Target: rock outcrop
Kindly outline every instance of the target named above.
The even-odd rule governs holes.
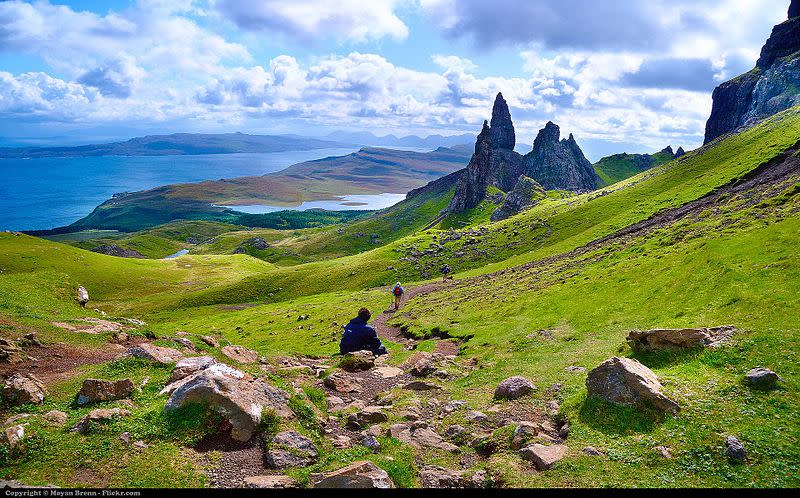
[[[533,383],[529,380],[520,376],[512,376],[502,381],[497,387],[493,396],[497,399],[516,399],[532,392],[535,388]]]
[[[560,189],[576,191],[588,191],[596,189],[601,185],[602,181],[579,147],[572,134],[566,139],[560,140],[560,129],[556,124],[549,122],[539,132],[534,142],[532,151],[523,157],[523,173],[535,180],[547,190]]]
[[[113,408],[109,409],[97,409],[93,410],[82,418],[70,431],[82,434],[86,434],[90,431],[93,424],[98,424],[105,423],[116,418],[129,416],[130,414],[129,410],[118,408]]]
[[[448,207],[448,212],[463,212],[477,206],[486,197],[486,189],[490,182],[491,174],[490,170],[492,153],[490,130],[488,123],[484,121],[483,127],[477,139],[474,153],[464,172],[458,180],[455,193]]]
[[[713,91],[713,105],[711,115],[707,121],[705,133],[705,143],[749,125],[800,103],[800,90],[797,83],[800,78],[800,18],[796,15],[800,9],[794,0],[789,9],[789,19],[774,27],[770,36],[763,47],[755,68],[748,72],[721,84]]]
[[[183,358],[184,355],[179,351],[171,348],[161,347],[146,343],[141,343],[126,350],[121,357],[134,357],[148,360],[164,364],[173,363]]]
[[[543,445],[538,443],[526,447],[520,450],[520,456],[524,459],[532,462],[539,471],[547,470],[560,460],[563,459],[567,452],[567,447],[563,445]]]
[[[716,346],[732,336],[738,330],[733,326],[728,325],[719,327],[705,328],[663,329],[655,329],[643,331],[631,331],[626,339],[632,350],[639,352],[662,351],[674,351]]]
[[[27,356],[22,349],[12,342],[6,339],[0,338],[0,363],[18,363],[24,361],[27,357]]]
[[[228,345],[221,349],[222,354],[235,361],[242,364],[255,363],[259,362],[259,354],[255,351],[249,349],[238,345]]]
[[[317,448],[311,440],[293,431],[288,431],[275,434],[266,451],[266,463],[270,468],[281,469],[307,466],[316,461],[319,455]]]
[[[519,213],[529,208],[534,206],[545,197],[545,189],[534,180],[526,176],[521,175],[513,188],[506,197],[502,205],[495,210],[491,216],[491,221],[497,221],[502,220]]]
[[[775,388],[777,385],[778,381],[784,380],[776,373],[768,368],[759,367],[749,370],[745,376],[745,378],[748,384],[755,389],[764,390],[769,390]]]
[[[587,374],[586,385],[589,396],[597,396],[615,404],[645,406],[653,407],[658,410],[676,414],[680,409],[678,404],[661,393],[662,386],[657,377],[651,370],[636,360],[627,358],[611,357]]]
[[[123,248],[115,244],[105,244],[93,248],[92,251],[98,253],[117,257],[141,259],[146,257],[136,250]]]

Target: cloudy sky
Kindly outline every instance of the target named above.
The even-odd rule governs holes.
[[[150,133],[231,131],[323,135],[334,130],[367,130],[383,135],[476,133],[489,113],[495,92],[502,91],[510,105],[520,143],[529,145],[547,119],[560,125],[563,133],[573,132],[592,160],[607,152],[656,150],[668,145],[699,146],[711,105],[711,92],[718,83],[752,68],[773,25],[785,19],[788,0],[232,0],[75,0],[62,3],[10,1],[0,2],[0,145],[96,142]]]

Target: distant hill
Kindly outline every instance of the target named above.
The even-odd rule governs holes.
[[[125,156],[200,155],[238,153],[265,153],[342,147],[348,144],[306,137],[278,135],[252,135],[240,133],[214,134],[201,134],[177,133],[169,135],[153,135],[135,138],[122,142],[66,147],[44,147],[0,148],[0,158],[80,157],[109,156],[117,155]]]
[[[603,158],[593,165],[596,172],[605,184],[609,185],[633,176],[641,172],[660,165],[677,158],[685,154],[684,150],[680,147],[674,153],[671,146],[668,146],[655,154],[632,154],[624,153],[611,155]]]
[[[434,135],[430,135],[424,138],[414,135],[402,137],[398,137],[394,135],[388,135],[380,137],[368,132],[352,132],[336,131],[327,135],[325,138],[333,141],[371,146],[428,148],[433,149],[439,147],[449,147],[467,144],[472,144],[475,140],[475,135],[470,133],[450,136]]]
[[[56,229],[56,232],[101,228],[128,231],[140,230],[179,219],[202,219],[238,223],[242,222],[232,211],[219,205],[272,205],[285,206],[289,209],[307,201],[332,200],[344,195],[361,194],[404,193],[463,168],[469,158],[469,152],[463,149],[455,150],[442,147],[425,153],[377,148],[364,148],[355,153],[299,163],[279,172],[266,175],[162,186],[151,190],[116,195],[96,208],[92,213],[65,229]]]

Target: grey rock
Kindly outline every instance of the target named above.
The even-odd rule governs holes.
[[[634,351],[640,352],[663,351],[677,351],[717,346],[732,336],[737,330],[735,326],[727,325],[726,326],[706,328],[662,329],[655,329],[643,331],[631,331],[626,339],[627,342]]]
[[[119,417],[126,417],[130,415],[130,411],[120,408],[113,408],[109,409],[97,409],[93,410],[83,417],[76,425],[72,427],[71,432],[76,432],[82,434],[86,434],[91,428],[93,424],[103,423]]]
[[[535,388],[534,384],[529,380],[520,376],[512,376],[502,381],[497,387],[494,393],[494,397],[497,399],[517,399],[532,392]]]
[[[510,217],[536,205],[546,196],[545,191],[536,181],[524,175],[520,175],[513,188],[505,198],[504,202],[491,214],[491,221],[499,221]]]
[[[372,352],[364,350],[365,351],[359,351],[348,353],[343,357],[339,364],[340,368],[349,372],[357,372],[372,369],[375,365],[375,356]]]
[[[768,368],[759,367],[749,370],[745,376],[747,381],[753,388],[763,390],[769,390],[775,388],[778,382],[783,379],[776,373]]]
[[[746,461],[747,457],[746,449],[740,440],[734,436],[727,436],[725,441],[726,449],[726,454],[730,462],[735,463],[742,463]]]
[[[132,394],[134,387],[133,383],[130,379],[126,379],[114,381],[95,379],[85,379],[75,401],[80,405],[98,402],[116,400],[126,398]]]
[[[577,191],[590,191],[600,187],[602,181],[577,144],[572,134],[566,139],[560,140],[560,129],[556,124],[549,122],[539,132],[533,144],[533,150],[523,157],[523,173],[534,180],[546,190],[559,189]]]
[[[604,454],[603,453],[592,446],[587,446],[582,449],[582,451],[585,455],[592,456],[601,456]]]
[[[597,396],[615,404],[626,405],[648,405],[660,410],[675,414],[680,410],[678,404],[661,393],[661,385],[656,375],[648,368],[636,360],[627,358],[613,357],[589,372],[586,381],[586,385],[589,396]]]
[[[532,462],[538,470],[542,471],[550,468],[557,462],[564,458],[567,452],[567,447],[563,445],[542,445],[537,443],[523,448],[520,452],[520,456],[524,459]]]
[[[145,359],[159,363],[165,364],[174,363],[185,356],[176,349],[155,346],[148,343],[142,343],[129,348],[123,353],[122,357],[133,357]]]
[[[364,437],[361,441],[361,445],[365,446],[374,452],[376,452],[380,450],[381,445],[375,436],[370,434]]]
[[[319,455],[317,448],[311,440],[293,431],[287,431],[276,434],[270,442],[266,451],[266,463],[270,468],[283,469],[293,467],[300,467],[307,466],[316,461]]]

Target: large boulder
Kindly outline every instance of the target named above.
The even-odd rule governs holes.
[[[83,383],[76,400],[78,405],[97,402],[116,400],[126,398],[132,394],[134,387],[133,382],[129,379],[113,381],[94,379],[86,379]]]
[[[37,377],[32,374],[26,375],[14,374],[6,380],[2,392],[2,396],[8,406],[13,406],[27,404],[40,404],[44,402],[46,392],[44,384]]]
[[[655,329],[643,331],[631,331],[626,340],[633,350],[639,352],[662,351],[675,351],[715,346],[733,335],[737,329],[733,326],[728,325],[719,327],[705,328],[661,329]]]
[[[205,403],[226,417],[232,426],[231,438],[241,441],[248,441],[260,423],[264,410],[270,410],[281,417],[290,419],[293,415],[287,404],[288,399],[285,393],[259,379],[255,378],[225,364],[214,364],[167,386],[161,392],[170,395],[164,410],[174,410],[191,403]]]
[[[567,452],[567,447],[563,445],[543,445],[537,443],[523,448],[520,452],[520,456],[524,459],[530,461],[535,465],[537,469],[541,471],[549,469],[553,465],[560,460],[563,459]]]
[[[140,358],[164,364],[174,363],[184,357],[182,353],[175,349],[164,347],[160,347],[147,343],[142,343],[128,348],[122,355],[122,357],[133,357]]]
[[[358,381],[343,373],[339,372],[335,372],[323,380],[323,385],[340,393],[361,392],[361,386]]]
[[[766,368],[758,367],[747,372],[745,378],[749,385],[756,389],[765,390],[769,390],[775,388],[778,381],[783,379],[775,372]]]
[[[313,488],[337,488],[341,489],[360,488],[394,488],[394,485],[388,474],[373,463],[369,461],[356,461],[340,469],[322,474],[313,474],[309,477],[313,483]]]
[[[424,377],[433,373],[436,369],[435,358],[431,353],[421,352],[413,356],[406,364],[411,374],[416,377]]]
[[[493,396],[497,399],[516,399],[532,392],[535,388],[534,384],[529,380],[520,376],[512,376],[502,381],[497,387]]]
[[[634,359],[615,357],[611,357],[589,372],[586,381],[586,385],[589,396],[597,396],[612,403],[623,405],[647,405],[675,415],[680,409],[678,404],[661,393],[662,386],[654,372]]]
[[[25,430],[23,425],[17,424],[4,428],[0,433],[0,446],[5,446],[9,451],[13,451],[24,438],[25,436]]]
[[[311,440],[293,431],[288,431],[275,434],[266,451],[266,463],[270,468],[283,469],[293,467],[302,467],[307,466],[315,462],[319,455],[317,448]]]
[[[239,363],[245,364],[256,363],[259,361],[259,355],[257,352],[238,345],[230,345],[222,348],[221,351],[227,357]]]

